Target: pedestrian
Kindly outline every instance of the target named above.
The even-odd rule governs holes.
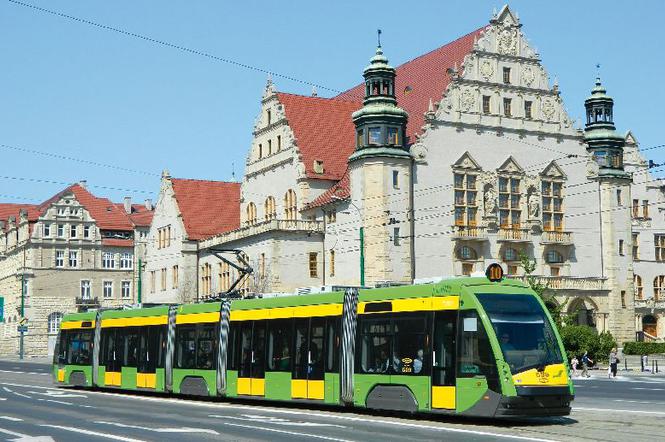
[[[618,364],[620,361],[617,354],[617,350],[616,348],[612,348],[612,349],[609,356],[609,361],[610,365],[609,368],[608,377],[616,378]]]
[[[578,373],[577,370],[579,362],[576,356],[573,356],[572,360],[571,358],[572,376],[575,377],[579,374]]]
[[[590,376],[588,372],[588,370],[589,364],[593,364],[593,360],[589,357],[587,352],[585,351],[582,357],[582,365],[583,369],[582,372],[582,376],[585,377],[589,378]]]

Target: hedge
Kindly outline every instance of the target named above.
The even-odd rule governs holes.
[[[665,353],[665,343],[651,342],[625,342],[623,349],[623,353],[629,355],[645,355]]]
[[[617,346],[616,342],[610,333],[604,332],[599,334],[595,328],[581,325],[564,326],[560,330],[560,334],[564,344],[565,349],[569,359],[574,356],[581,357],[584,352],[588,352],[589,356],[596,361],[606,361],[612,348]]]

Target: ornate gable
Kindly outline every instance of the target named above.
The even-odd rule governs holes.
[[[555,160],[553,161],[539,174],[543,177],[565,180],[568,179],[566,175],[563,171],[558,165]]]
[[[500,173],[513,174],[524,174],[524,170],[516,161],[513,156],[509,156],[509,158],[496,170]]]
[[[463,169],[481,171],[479,170],[483,170],[467,150],[453,165],[453,169]]]

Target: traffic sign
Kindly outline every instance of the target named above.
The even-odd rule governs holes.
[[[20,333],[27,333],[28,331],[28,326],[17,325],[17,331]]]
[[[22,317],[19,322],[19,325],[22,326],[27,326],[28,320],[28,318],[24,317]]]

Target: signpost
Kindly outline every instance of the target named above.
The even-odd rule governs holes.
[[[26,325],[18,325],[17,327],[17,331],[20,333],[27,333],[28,331],[28,326]]]

